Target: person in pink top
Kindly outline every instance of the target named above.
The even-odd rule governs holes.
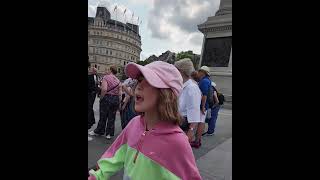
[[[134,63],[130,63],[126,66],[125,71],[127,76],[139,80],[135,90],[135,110],[141,114],[133,118],[126,127],[99,160],[96,168],[89,171],[89,180],[104,180],[108,179],[119,170],[124,168],[124,175],[123,179],[132,180],[149,180],[154,179],[177,180],[202,180],[196,165],[194,156],[186,135],[179,126],[182,119],[178,110],[178,96],[182,90],[183,80],[177,68],[171,64],[160,61],[156,61],[144,66]]]
[[[103,76],[101,88],[100,103],[100,120],[99,120],[97,128],[93,131],[92,131],[88,134],[93,136],[102,135],[106,135],[107,140],[108,139],[112,139],[110,138],[114,136],[115,127],[114,129],[115,123],[116,113],[119,107],[119,106],[121,99],[121,83],[119,79],[115,76],[117,73],[116,67],[112,66],[111,65],[110,69],[104,77]]]

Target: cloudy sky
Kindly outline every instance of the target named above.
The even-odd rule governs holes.
[[[143,60],[154,54],[158,56],[162,53],[168,50],[176,52],[191,50],[200,55],[202,45],[203,37],[202,33],[197,29],[197,25],[205,22],[208,16],[213,16],[219,7],[220,0],[88,0],[88,17],[95,17],[96,7],[100,5],[107,7],[112,14],[112,18],[124,22],[132,22],[137,23],[139,17],[139,23],[142,21],[140,25],[140,33],[142,41],[142,45],[141,60]],[[118,8],[116,13],[113,11],[116,4]],[[125,17],[123,12],[126,9]],[[134,15],[132,20],[132,14]]]

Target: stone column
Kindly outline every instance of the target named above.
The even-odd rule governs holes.
[[[232,74],[232,49],[231,47],[230,57],[228,67],[228,71],[231,71]]]

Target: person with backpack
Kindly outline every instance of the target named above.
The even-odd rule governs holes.
[[[93,136],[98,135],[103,135],[105,134],[107,139],[112,139],[110,138],[114,136],[115,127],[115,123],[116,113],[120,105],[122,92],[121,91],[121,84],[120,80],[114,75],[118,72],[115,66],[111,66],[109,71],[103,78],[101,87],[100,108],[100,120],[99,120],[97,128],[93,131],[92,131],[88,134]]]
[[[203,135],[210,136],[214,135],[215,130],[216,122],[218,115],[218,113],[220,109],[220,107],[223,103],[224,99],[221,99],[221,95],[223,96],[221,93],[220,96],[220,101],[218,97],[219,95],[218,91],[216,89],[216,85],[213,81],[212,83],[208,94],[209,107],[211,111],[210,113],[210,117],[208,119],[208,131],[202,134]]]

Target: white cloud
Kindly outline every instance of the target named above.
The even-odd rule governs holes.
[[[200,32],[195,32],[197,33],[193,33],[190,35],[190,39],[189,39],[192,44],[198,45],[202,45],[203,41],[203,34]]]
[[[167,33],[164,31],[160,31],[157,29],[161,28],[159,24],[152,23],[152,21],[157,21],[161,22],[164,21],[169,25],[174,25],[180,28],[182,31],[191,33],[193,32],[197,32],[197,25],[202,23],[206,20],[208,16],[212,16],[218,9],[219,4],[219,0],[160,0],[154,0],[154,6],[151,10],[149,14],[149,21],[148,28],[150,28],[152,32],[152,36],[155,37],[162,38],[167,37]]]
[[[94,5],[88,5],[88,17],[94,17],[95,16],[96,8]]]
[[[144,4],[152,6],[150,5],[152,5],[154,0],[128,0],[129,3],[134,4],[141,4],[139,5]]]
[[[213,16],[218,9],[220,0],[153,0],[153,6],[149,13],[148,27],[151,33],[152,38],[159,39],[167,42],[167,48],[171,51],[177,52],[181,51],[192,50],[196,53],[200,54],[201,52],[203,38],[203,34],[197,29],[197,25],[205,22],[208,16]]]

